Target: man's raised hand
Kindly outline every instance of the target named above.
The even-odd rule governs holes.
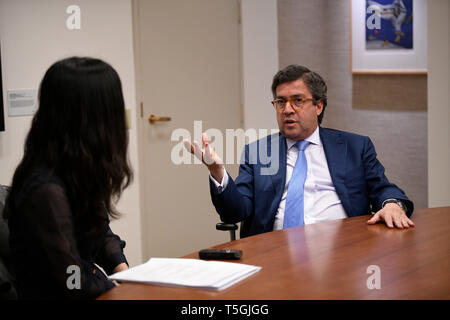
[[[221,182],[224,174],[223,162],[221,158],[217,154],[214,149],[210,146],[210,142],[209,138],[206,133],[202,133],[202,148],[196,140],[192,142],[186,139],[183,140],[184,145],[187,150],[193,154],[206,165],[212,176],[216,181]]]

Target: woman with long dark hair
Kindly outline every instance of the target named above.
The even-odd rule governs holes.
[[[31,128],[26,139],[23,157],[15,172],[5,210],[5,216],[10,226],[10,244],[15,266],[19,298],[31,299],[54,298],[94,298],[115,286],[98,266],[108,274],[129,268],[123,252],[125,242],[112,232],[109,226],[110,219],[119,217],[115,204],[132,179],[132,171],[127,158],[128,139],[121,83],[118,74],[109,64],[97,59],[73,57],[56,62],[48,69],[41,83],[39,93],[39,107],[32,121]]]

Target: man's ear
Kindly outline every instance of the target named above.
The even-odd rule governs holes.
[[[319,100],[316,105],[316,113],[318,117],[322,112],[323,110],[323,101],[321,100]]]

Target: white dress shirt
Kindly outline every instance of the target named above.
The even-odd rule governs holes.
[[[305,225],[315,223],[320,221],[341,219],[347,217],[346,213],[336,192],[330,174],[322,143],[320,137],[318,127],[311,136],[305,139],[310,142],[305,151],[307,163],[307,175],[304,187],[304,221]],[[280,203],[276,215],[273,230],[283,229],[284,214],[288,187],[298,155],[298,148],[293,145],[297,142],[286,138],[287,146],[287,156],[286,181]],[[218,183],[210,174],[210,178],[218,189],[219,193],[225,189],[228,183],[228,174],[224,171],[224,176],[221,183]]]

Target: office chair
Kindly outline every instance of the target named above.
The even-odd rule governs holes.
[[[7,195],[9,191],[9,187],[0,185],[0,300],[16,300],[17,296],[15,274],[12,267],[11,254],[9,246],[9,229],[7,221],[3,217],[3,212]]]
[[[225,231],[229,231],[230,235],[230,241],[232,241],[236,240],[236,230],[238,229],[238,225],[235,223],[227,223],[221,222],[216,224],[216,230]],[[248,220],[244,220],[240,222],[240,234],[239,232],[240,239],[247,237],[249,235],[249,231],[250,221]]]

